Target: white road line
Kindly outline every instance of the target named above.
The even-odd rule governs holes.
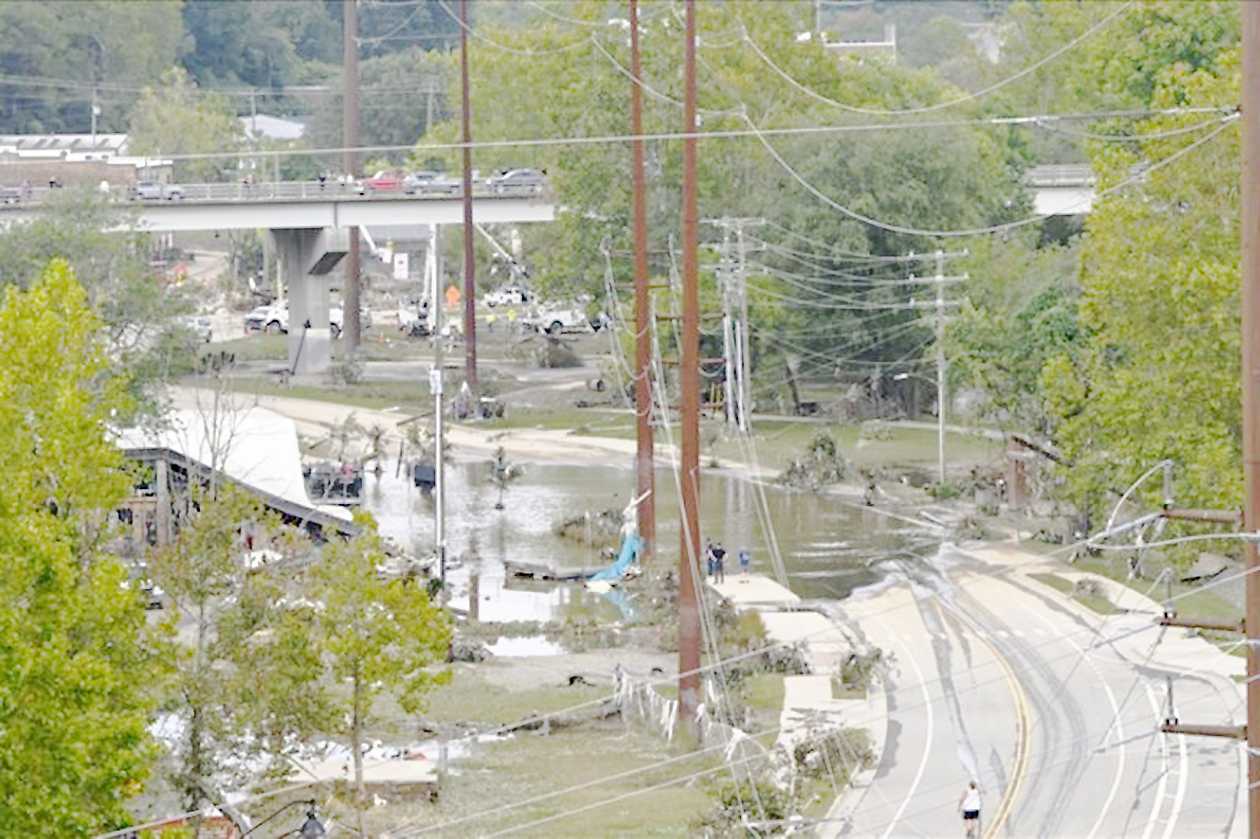
[[[1108,735],[1114,726],[1116,739],[1119,744],[1117,768],[1111,788],[1094,824],[1087,835],[1087,839],[1092,839],[1102,827],[1105,817],[1117,794],[1123,776],[1127,747],[1124,743],[1124,734],[1120,714],[1120,709],[1110,686],[1100,672],[1091,656],[1066,634],[1062,638],[1076,651],[1092,671],[1102,686],[1113,711],[1113,724],[1108,730]],[[1035,608],[1031,614],[1053,632],[1054,626]]]
[[[1179,751],[1178,784],[1173,806],[1168,818],[1167,825],[1163,835],[1164,839],[1171,839],[1178,818],[1184,802],[1188,780],[1188,755],[1185,735],[1175,735]]]
[[[1153,803],[1148,821],[1142,835],[1142,839],[1150,839],[1156,823],[1165,796],[1169,766],[1167,736],[1160,736],[1159,741],[1161,752],[1161,766],[1159,780],[1153,799]],[[1154,715],[1158,719],[1160,715],[1160,706],[1148,681],[1144,681],[1143,685]]]
[[[891,835],[896,824],[901,818],[914,795],[925,773],[932,746],[934,731],[934,717],[931,697],[927,689],[927,684],[922,671],[909,647],[898,633],[890,633],[886,624],[880,621],[886,634],[896,637],[916,675],[922,693],[927,714],[927,733],[923,740],[924,746],[923,754],[915,777],[900,806],[882,835],[883,839]]]

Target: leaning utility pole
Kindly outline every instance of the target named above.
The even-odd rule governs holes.
[[[1242,422],[1242,444],[1245,490],[1243,530],[1254,533],[1260,529],[1260,4],[1243,1],[1242,6],[1242,205]],[[1248,643],[1246,660],[1248,799],[1250,837],[1260,839],[1260,645],[1260,554],[1255,541],[1244,542],[1247,570],[1245,590],[1246,600],[1244,626]]]
[[[683,256],[680,367],[681,481],[681,531],[679,597],[679,718],[685,725],[694,723],[700,699],[700,624],[698,583],[695,572],[699,568],[701,538],[699,528],[699,356],[698,227],[696,123],[696,23],[695,0],[685,0],[684,132],[683,151],[682,242]]]
[[[358,149],[360,142],[360,78],[358,61],[357,0],[343,0],[343,167],[347,176],[358,176]],[[343,319],[345,348],[351,353],[357,350],[361,339],[360,316],[360,241],[358,226],[348,228],[348,249],[343,299]]]
[[[473,214],[473,198],[471,148],[470,103],[467,36],[468,32],[467,0],[460,0],[461,39],[460,44],[461,74],[461,113],[463,156],[463,234],[464,256],[464,310],[465,380],[472,394],[474,416],[479,416],[479,393],[477,369],[475,321],[475,268]]]
[[[645,159],[644,142],[642,138],[642,95],[639,85],[641,69],[638,17],[638,0],[629,0],[629,21],[631,37],[631,116],[632,152],[635,331],[636,491],[636,497],[641,498],[637,509],[639,533],[643,543],[641,562],[648,562],[655,548],[654,443],[652,425],[650,305],[648,282],[648,264]]]

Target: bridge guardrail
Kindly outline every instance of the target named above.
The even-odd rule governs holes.
[[[361,184],[351,184],[329,181],[322,184],[317,181],[245,183],[172,184],[169,188],[178,187],[180,192],[164,198],[136,198],[126,187],[111,187],[108,194],[112,202],[125,206],[153,205],[169,202],[263,202],[281,200],[299,201],[328,199],[343,200],[446,200],[462,196],[462,185],[451,194],[406,193],[401,190],[375,191]],[[32,186],[12,188],[1,196],[0,205],[16,206],[41,204],[60,187]],[[528,198],[549,199],[550,189],[534,190],[522,189],[497,193],[484,183],[474,183],[473,196],[477,198]]]

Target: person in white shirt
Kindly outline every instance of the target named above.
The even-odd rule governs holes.
[[[959,805],[962,814],[964,829],[964,834],[967,839],[976,839],[979,834],[981,795],[974,779],[960,796]]]

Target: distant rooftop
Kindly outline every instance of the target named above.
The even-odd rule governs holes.
[[[289,141],[301,139],[304,134],[306,126],[301,122],[263,114],[259,114],[255,116],[241,117],[240,121],[249,139],[267,139]]]

